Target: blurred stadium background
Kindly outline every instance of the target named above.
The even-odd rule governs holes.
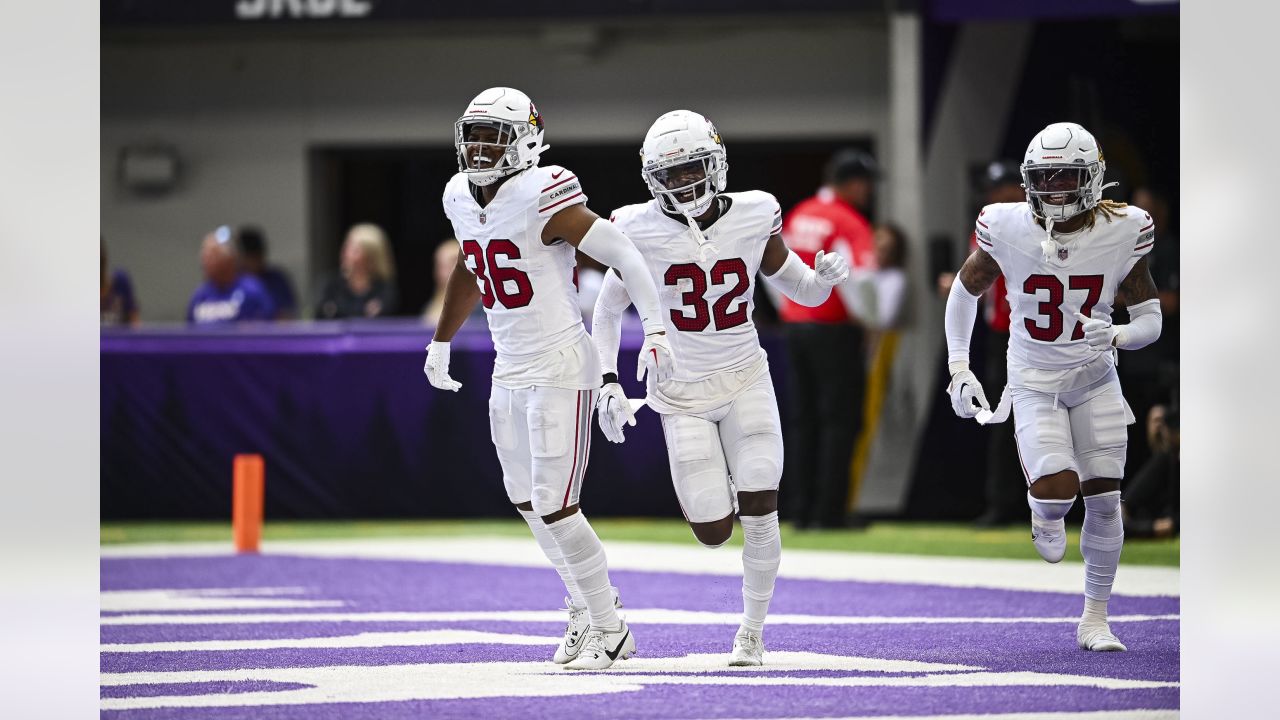
[[[1157,0],[799,0],[437,3],[385,0],[102,0],[101,223],[107,270],[126,269],[140,311],[136,324],[102,326],[101,371],[104,710],[135,717],[206,717],[181,702],[148,704],[145,698],[193,696],[164,684],[229,683],[220,691],[249,698],[207,717],[294,717],[264,698],[277,682],[223,674],[251,669],[441,661],[411,654],[334,659],[271,656],[260,662],[236,647],[197,657],[180,647],[122,648],[134,642],[235,642],[234,632],[184,635],[165,620],[148,636],[140,613],[229,611],[280,611],[326,601],[364,610],[394,610],[395,584],[332,563],[358,555],[373,563],[406,560],[407,593],[462,593],[436,575],[491,549],[494,563],[529,534],[507,503],[485,416],[493,352],[483,320],[474,316],[454,345],[457,394],[433,391],[419,370],[432,332],[421,313],[437,289],[432,255],[452,233],[438,199],[455,166],[452,124],[471,96],[500,84],[527,91],[546,121],[550,161],[576,171],[597,213],[648,199],[635,156],[648,124],[667,109],[688,108],[714,119],[729,149],[729,190],[766,189],[788,210],[819,188],[823,165],[835,150],[853,146],[873,154],[883,170],[869,218],[903,227],[909,245],[907,309],[889,354],[877,355],[877,397],[851,465],[849,513],[863,528],[785,531],[784,549],[828,553],[835,575],[801,574],[793,582],[829,583],[811,594],[831,607],[807,608],[803,591],[778,599],[774,612],[817,615],[861,612],[902,576],[861,570],[868,554],[983,559],[974,572],[1010,567],[1032,580],[945,581],[932,610],[901,610],[925,617],[955,603],[961,616],[1069,616],[1078,610],[1079,554],[1072,537],[1067,569],[1015,564],[1036,558],[1023,525],[973,528],[986,503],[989,434],[1005,431],[955,420],[947,406],[939,275],[960,266],[982,194],[979,178],[991,161],[1020,158],[1029,137],[1049,122],[1074,119],[1093,131],[1106,151],[1110,197],[1127,201],[1138,187],[1157,188],[1172,208],[1161,238],[1177,238],[1179,4]],[[690,716],[805,715],[1116,712],[1125,717],[1177,715],[1177,538],[1128,542],[1116,590],[1147,650],[1086,670],[1069,643],[1012,671],[1105,678],[1063,694],[1014,691],[1008,678],[952,695],[904,683],[870,699],[855,692],[729,708],[670,689],[619,715],[664,718],[683,701]],[[671,488],[660,428],[647,410],[621,447],[596,434],[584,502],[608,548],[622,547],[620,576],[641,585],[655,568],[627,560],[630,547],[693,546]],[[293,277],[298,318],[214,328],[186,323],[188,301],[201,282],[200,239],[221,225],[262,229],[271,261]],[[317,307],[349,227],[365,221],[385,229],[397,272],[396,311],[378,319],[317,320]],[[233,457],[258,452],[266,461],[265,554],[227,567]],[[465,706],[418,698],[418,705],[369,707],[308,699],[313,717],[502,716],[517,706]],[[981,636],[923,634],[904,643],[903,661],[982,666]],[[756,318],[786,415],[785,343],[773,305],[761,291]],[[998,645],[1013,654],[1050,626],[1066,638],[1067,626],[1016,622],[1000,629]],[[1145,425],[1131,426],[1130,475],[1150,456]],[[894,658],[893,637],[857,636],[858,653]],[[688,651],[655,619],[653,656]],[[1156,364],[1176,390],[1177,335]],[[558,618],[523,618],[520,632],[553,636]],[[378,589],[357,597],[337,591],[344,572]],[[780,626],[772,650],[818,642]],[[731,576],[697,593],[718,592],[733,612],[737,589]],[[621,376],[628,382],[639,340],[625,335]],[[852,673],[931,672],[923,666],[844,668]],[[248,625],[241,640],[296,636]],[[549,571],[527,586],[555,598]],[[633,607],[673,607],[653,591]],[[985,606],[970,585],[1006,593]],[[526,706],[534,716],[564,710],[553,704]],[[941,578],[960,566],[917,567]],[[420,556],[396,543],[408,539],[429,550]],[[1052,609],[1026,610],[1057,592]],[[971,655],[929,651],[953,643]],[[699,652],[723,651],[716,635]],[[822,651],[847,656],[839,642]]]

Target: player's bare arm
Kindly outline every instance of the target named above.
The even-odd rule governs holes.
[[[594,223],[601,218],[583,204],[577,204],[566,208],[554,214],[544,227],[542,235],[542,240],[545,245],[550,245],[558,241],[564,241],[577,248]]]
[[[769,237],[766,243],[760,266],[761,271],[767,276],[774,275],[780,270],[790,254],[790,250],[785,244],[780,233],[775,233]]]
[[[1149,267],[1148,256],[1141,257],[1117,288],[1117,301],[1126,306],[1131,306],[1154,299],[1159,299],[1158,291]]]
[[[465,264],[465,255],[460,254],[447,283],[441,315],[432,340],[440,342],[449,342],[471,313],[481,297],[481,292],[476,283],[474,275]]]
[[[979,248],[974,251],[966,260],[959,272],[959,278],[970,295],[979,296],[987,290],[1001,274],[1001,270],[996,260],[987,252]]]

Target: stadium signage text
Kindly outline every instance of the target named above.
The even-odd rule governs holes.
[[[354,18],[368,17],[372,9],[372,3],[366,0],[237,0],[235,4],[236,18],[242,20],[277,19],[283,18],[300,19]]]

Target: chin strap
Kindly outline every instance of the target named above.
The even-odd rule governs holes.
[[[1045,217],[1046,227],[1046,239],[1042,241],[1041,245],[1043,256],[1043,260],[1047,262],[1051,260],[1056,252],[1056,243],[1053,239],[1053,229],[1055,221],[1050,217]]]

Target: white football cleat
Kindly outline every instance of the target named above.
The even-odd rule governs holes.
[[[564,665],[565,668],[579,670],[600,670],[610,668],[615,661],[631,657],[636,652],[636,644],[625,620],[621,620],[619,627],[612,630],[606,630],[593,627],[589,629],[584,646],[576,658]]]
[[[1127,647],[1111,632],[1108,623],[1082,622],[1078,625],[1077,634],[1077,640],[1081,649],[1098,652],[1126,651]]]
[[[1062,560],[1066,551],[1066,542],[1065,519],[1059,519],[1055,521],[1044,520],[1032,512],[1032,537],[1034,546],[1041,557],[1049,563],[1056,563]]]
[[[740,629],[734,639],[729,666],[761,666],[764,648],[762,638],[759,634],[746,630]]]
[[[565,664],[576,658],[582,648],[589,629],[589,615],[586,607],[579,608],[573,605],[571,598],[565,597],[565,604],[569,614],[569,621],[566,627],[564,635],[553,657],[553,662],[557,664]],[[616,586],[612,587],[615,608],[623,608]]]

